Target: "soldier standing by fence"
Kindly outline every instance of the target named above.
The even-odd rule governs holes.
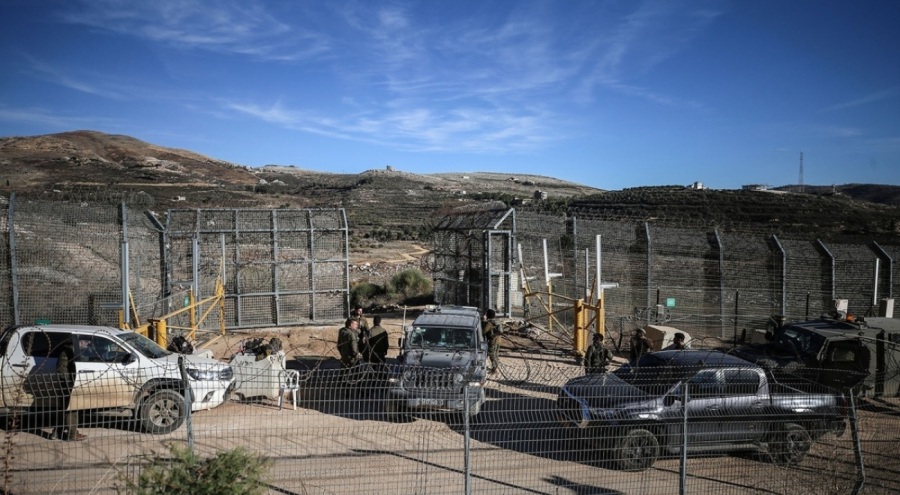
[[[485,340],[488,344],[489,357],[491,365],[488,370],[491,373],[495,373],[499,365],[499,338],[502,333],[502,329],[500,325],[495,319],[496,315],[495,310],[488,308],[483,317],[482,332]]]
[[[367,319],[363,316],[363,309],[361,306],[357,305],[351,313],[349,318],[355,320],[358,324],[358,331],[369,331],[369,323]]]
[[[585,374],[596,373],[602,373],[606,372],[610,363],[612,362],[613,356],[611,351],[603,345],[603,334],[599,333],[594,333],[591,345],[587,349],[584,360]]]
[[[382,316],[375,316],[373,319],[373,326],[369,331],[368,349],[363,350],[364,358],[367,362],[381,364],[385,362],[386,356],[389,346],[387,331],[381,326]]]
[[[78,411],[67,410],[70,404],[72,391],[75,381],[76,367],[74,353],[70,345],[61,349],[58,356],[55,380],[57,386],[55,391],[57,402],[62,420],[54,429],[51,437],[66,441],[80,441],[85,439],[86,435],[77,432]]]
[[[634,331],[630,341],[631,345],[630,354],[630,362],[632,365],[636,364],[639,358],[643,355],[652,351],[652,343],[646,335],[646,331],[641,328],[636,328]]]
[[[345,323],[344,327],[340,329],[338,333],[337,346],[339,352],[342,369],[347,370],[358,363],[362,356],[360,352],[359,345],[358,321],[348,317]]]

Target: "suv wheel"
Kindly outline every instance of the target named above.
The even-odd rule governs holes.
[[[184,397],[176,391],[169,389],[162,389],[152,392],[141,404],[138,414],[138,419],[143,430],[148,433],[157,434],[165,434],[177,430],[186,418],[186,410]]]

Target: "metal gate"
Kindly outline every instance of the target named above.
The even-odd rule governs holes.
[[[213,293],[217,279],[221,278],[225,288],[225,319],[227,328],[245,328],[292,325],[338,321],[347,314],[349,286],[348,226],[344,209],[174,209],[168,211],[164,245],[165,283],[167,295],[193,287],[195,296],[202,297]]]
[[[454,304],[476,306],[482,308],[494,308],[499,315],[509,316],[515,291],[513,246],[515,237],[515,210],[509,208],[478,205],[472,208],[460,208],[445,216],[435,228],[434,265],[435,299],[443,304]]]

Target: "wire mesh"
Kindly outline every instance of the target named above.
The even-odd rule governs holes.
[[[389,353],[387,367],[342,368],[331,350],[316,356],[301,348],[262,345],[253,337],[230,336],[227,361],[239,386],[225,403],[195,407],[190,422],[152,423],[150,408],[139,407],[138,419],[105,417],[96,410],[78,412],[77,432],[87,436],[79,441],[53,440],[53,433],[68,420],[59,407],[19,412],[5,432],[6,486],[9,493],[114,493],[153,465],[151,461],[171,458],[170,445],[181,445],[204,459],[238,447],[270,460],[261,488],[270,493],[448,493],[635,493],[851,493],[861,475],[846,397],[831,389],[772,375],[748,363],[703,351],[702,363],[654,352],[648,358],[666,357],[663,364],[629,367],[618,353],[609,373],[587,374],[545,334],[509,332],[501,347],[501,369],[483,384],[487,399],[479,414],[469,419],[441,408],[401,411],[389,407],[389,381],[396,351]],[[859,443],[866,476],[864,493],[893,493],[900,488],[894,473],[898,456],[896,420],[900,405],[896,398],[866,400],[855,410]],[[75,400],[55,371],[56,337],[46,337],[47,346],[34,337],[28,353],[35,363],[46,354],[44,382],[33,380],[26,391],[40,397]],[[73,356],[78,365],[103,367],[94,380],[89,406],[110,405],[111,380],[122,370],[111,355],[99,355],[94,362],[85,351]],[[187,408],[182,391],[166,394],[157,411]],[[297,374],[288,381],[278,370],[284,366]],[[163,425],[156,434],[146,430],[152,424]],[[688,456],[682,461],[680,449],[687,444]]]
[[[576,219],[520,210],[517,215],[516,240],[523,254],[517,262],[530,281],[529,291],[549,291],[569,299],[597,297],[597,236],[601,242],[601,282],[614,287],[603,290],[608,330],[660,322],[686,328],[695,334],[730,339],[762,327],[770,316],[779,313],[793,319],[814,318],[834,311],[834,299],[847,299],[853,314],[875,316],[882,299],[895,294],[897,267],[891,262],[897,246],[879,246],[889,257],[880,262],[878,278],[874,271],[879,254],[872,244],[826,244],[814,239],[782,238],[756,231],[719,230],[716,226],[703,231],[695,222],[682,227],[659,221],[643,222],[632,219],[603,219],[599,213]],[[550,313],[560,310],[556,317],[562,325],[572,327],[571,314],[561,309],[567,304],[561,296],[553,308],[527,301],[518,293],[513,311],[545,326],[550,324]]]
[[[120,317],[130,316],[130,303],[140,308],[157,305],[174,294],[193,289],[198,300],[214,295],[217,280],[222,280],[226,290],[226,324],[232,328],[338,321],[346,314],[349,281],[346,219],[342,210],[171,210],[163,227],[151,213],[136,211],[128,206],[20,199],[15,197],[0,200],[0,219],[3,229],[0,265],[3,300],[0,306],[0,321],[5,324],[45,322],[119,326]],[[212,330],[219,324],[208,319],[204,324]]]
[[[77,413],[78,431],[88,438],[70,442],[51,439],[68,418],[57,406],[16,406],[25,392],[45,400],[59,398],[56,379],[42,375],[26,388],[15,379],[55,373],[26,373],[18,364],[55,371],[53,339],[12,360],[6,357],[22,346],[0,338],[2,391],[7,414],[4,432],[4,482],[7,493],[111,493],[152,466],[151,460],[170,458],[169,445],[191,446],[199,456],[211,456],[238,446],[271,460],[263,488],[272,493],[611,493],[851,493],[861,478],[852,430],[838,436],[806,421],[814,441],[788,424],[783,413],[742,414],[755,420],[753,431],[810,447],[800,462],[787,462],[774,448],[785,441],[756,441],[726,454],[711,448],[719,441],[693,439],[685,464],[677,453],[664,449],[678,433],[674,425],[665,436],[652,430],[660,455],[646,470],[623,470],[621,458],[642,459],[640,453],[655,448],[645,433],[629,437],[616,428],[598,436],[561,425],[560,396],[586,374],[573,355],[571,298],[589,297],[595,268],[594,237],[602,235],[602,280],[619,284],[605,291],[607,345],[616,355],[610,372],[620,369],[629,355],[631,329],[653,321],[688,328],[698,348],[723,346],[723,341],[760,326],[775,312],[797,319],[829,310],[832,296],[851,299],[851,308],[869,309],[874,292],[874,250],[867,244],[824,244],[836,259],[835,270],[815,241],[778,236],[784,257],[766,231],[703,229],[691,224],[659,226],[630,218],[566,220],[559,216],[519,212],[515,236],[522,249],[522,278],[512,285],[544,289],[544,238],[554,297],[524,297],[522,290],[513,292],[514,317],[500,345],[500,367],[483,384],[486,400],[481,411],[468,421],[438,408],[397,414],[389,407],[384,375],[364,369],[343,371],[336,357],[333,328],[294,328],[282,350],[258,359],[246,341],[255,334],[228,332],[214,354],[242,382],[225,401],[226,386],[195,390],[191,421],[148,428],[184,398],[181,377],[148,372],[139,379],[112,353],[94,362],[94,392],[80,395],[85,408]],[[17,201],[11,226],[8,201],[0,216],[6,242],[0,243],[3,296],[12,294],[12,271],[17,271],[23,322],[41,320],[106,323],[115,317],[108,305],[121,300],[119,273],[119,211],[116,207]],[[289,290],[309,283],[327,289],[325,307],[341,308],[345,253],[340,232],[315,228],[309,237],[279,238],[278,250],[261,247],[272,238],[272,215],[213,212],[203,219],[224,230],[200,234],[197,270],[206,278],[221,272],[220,258],[246,260],[247,273],[227,268],[225,280],[229,287],[276,287],[278,306],[265,293],[230,299],[228,321],[271,322],[277,308],[314,314],[306,294]],[[856,429],[865,476],[863,493],[897,493],[900,402],[896,385],[877,397],[860,398]],[[144,215],[128,210],[129,277],[139,279],[138,314],[149,314],[163,286],[158,230]],[[435,266],[451,267],[447,280],[461,281],[484,257],[468,243],[469,230],[447,232],[447,244],[435,241]],[[687,415],[688,424],[714,437],[732,433],[715,413],[731,407],[724,398],[703,398],[713,406]],[[192,240],[171,238],[173,274],[194,271]],[[341,219],[323,211],[323,219],[278,211],[278,227],[299,228],[306,217],[330,228],[343,226]],[[161,378],[183,394],[161,393],[156,408],[142,406],[151,394],[135,393],[135,386]],[[896,343],[887,336],[883,373],[894,386],[900,376]],[[877,283],[880,297],[896,294],[896,267],[884,260]],[[625,403],[636,397],[625,387],[597,396]],[[388,321],[393,346],[408,319]],[[243,225],[270,230],[237,236],[224,232]],[[11,303],[0,306],[4,323],[12,321]],[[308,266],[307,249],[315,252],[315,270],[293,269]],[[197,217],[176,224],[195,231]],[[478,287],[456,283],[449,291],[467,291]],[[116,402],[123,390],[132,394],[129,403]],[[897,256],[898,246],[882,245],[888,255]],[[15,250],[10,248],[10,227],[15,229]],[[396,347],[389,354],[389,365],[396,364]],[[178,296],[167,307],[179,306]]]

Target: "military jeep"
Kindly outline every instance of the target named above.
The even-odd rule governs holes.
[[[766,329],[764,343],[747,345],[733,349],[731,353],[775,372],[789,373],[820,384],[838,388],[853,388],[861,385],[869,375],[871,351],[858,333],[860,329],[859,325],[835,319],[822,319],[797,322],[785,322],[777,318],[771,318]]]
[[[480,315],[477,308],[461,306],[431,308],[420,314],[406,330],[401,342],[397,365],[391,368],[388,380],[388,395],[385,402],[387,415],[394,417],[416,411],[444,411],[452,413],[460,419],[466,412],[471,419],[480,412],[485,399],[485,361],[487,353],[487,345],[482,336]]]

